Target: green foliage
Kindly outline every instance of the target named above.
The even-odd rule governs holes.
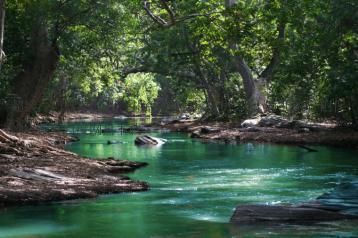
[[[158,92],[160,89],[159,85],[155,82],[155,78],[153,74],[147,74],[139,73],[137,74],[133,74],[127,77],[124,84],[124,90],[123,99],[127,104],[130,111],[136,113],[134,114],[139,114],[144,113],[147,115],[151,115],[152,110],[152,106],[154,102],[158,95]]]
[[[268,99],[270,109],[276,113],[295,118],[332,119],[348,123],[357,123],[358,114],[357,47],[357,3],[353,0],[326,0],[304,1],[299,0],[247,1],[238,0],[233,8],[225,9],[224,1],[209,0],[167,1],[177,20],[171,27],[160,27],[144,11],[141,1],[115,1],[111,0],[101,1],[83,0],[79,1],[11,0],[7,2],[5,50],[7,58],[0,75],[0,95],[4,96],[12,91],[13,79],[34,59],[31,50],[31,38],[39,21],[47,25],[50,40],[58,43],[61,59],[54,77],[45,93],[43,103],[39,108],[45,111],[53,109],[59,110],[60,100],[65,100],[67,110],[87,109],[120,111],[127,110],[136,114],[193,112],[227,120],[240,120],[248,116],[247,101],[242,79],[234,69],[230,57],[232,53],[242,56],[250,68],[254,77],[258,79],[275,52],[279,52],[280,62],[264,91]],[[156,15],[168,21],[171,17],[158,1],[152,0],[151,9]],[[279,24],[286,24],[285,39],[277,39]],[[230,39],[239,46],[235,53],[229,46]],[[122,73],[133,69],[134,74]]]

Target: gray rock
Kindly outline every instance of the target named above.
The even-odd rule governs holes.
[[[275,115],[269,115],[261,118],[258,123],[257,126],[262,127],[273,127],[281,123],[289,122],[288,121],[288,120],[283,118],[283,117]]]
[[[260,117],[256,118],[248,119],[241,123],[241,127],[243,127],[244,128],[257,126],[261,118]]]

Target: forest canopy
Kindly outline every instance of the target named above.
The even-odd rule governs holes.
[[[125,0],[121,1],[107,0],[82,0],[78,1],[58,0],[0,0],[1,35],[0,80],[1,121],[13,128],[26,124],[27,117],[36,112],[90,110],[123,114],[156,114],[167,115],[188,112],[201,114],[206,120],[241,120],[257,114],[270,112],[295,119],[333,120],[346,124],[357,124],[358,116],[358,56],[357,1],[353,0],[206,0]]]

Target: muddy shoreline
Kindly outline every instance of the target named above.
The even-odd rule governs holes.
[[[147,165],[146,163],[128,161],[111,158],[99,160],[84,158],[63,149],[64,144],[76,140],[66,134],[56,133],[44,133],[36,131],[17,133],[9,133],[0,129],[0,206],[19,205],[84,198],[93,198],[102,194],[143,191],[148,190],[149,186],[147,183],[140,181],[131,181],[125,174]]]

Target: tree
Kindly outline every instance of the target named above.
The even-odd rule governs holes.
[[[118,4],[113,1],[100,2],[91,0],[77,2],[69,1],[36,1],[17,3],[12,3],[8,6],[11,13],[8,23],[13,24],[23,23],[23,27],[16,27],[10,26],[12,36],[18,35],[24,37],[19,37],[16,42],[12,45],[18,57],[16,61],[22,67],[12,83],[13,93],[22,98],[23,104],[22,110],[8,112],[8,126],[12,128],[20,128],[24,126],[27,117],[41,101],[43,94],[49,83],[53,78],[59,62],[61,49],[65,39],[71,36],[73,31],[81,28],[83,32],[87,32],[82,37],[93,34],[101,34],[101,30],[105,29],[111,21],[111,17],[118,20]],[[72,48],[68,44],[66,47]]]
[[[5,0],[0,0],[0,69],[1,71],[1,66],[5,56],[5,54],[3,50],[4,35],[5,31],[4,27],[5,25]]]

